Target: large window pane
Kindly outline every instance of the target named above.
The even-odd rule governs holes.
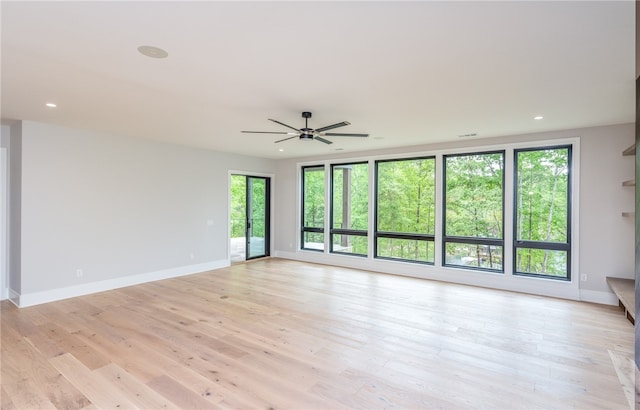
[[[434,241],[430,240],[401,239],[397,238],[381,237],[377,239],[377,256],[383,258],[432,263],[434,262],[435,250]]]
[[[325,205],[325,173],[324,166],[302,167],[302,242],[301,247],[304,249],[317,250],[324,251],[324,227]]]
[[[434,244],[435,230],[435,159],[432,157],[395,160],[376,161],[376,168],[376,257],[428,263],[433,263],[435,258]]]
[[[445,245],[445,264],[450,265],[454,265],[466,267],[481,268],[492,270],[503,270],[503,264],[502,246],[496,246],[475,244],[454,243],[450,242]]]
[[[570,179],[571,151],[569,146],[535,149],[515,150],[515,174],[516,180],[514,234],[514,269],[515,273],[569,279],[569,262],[570,242],[569,238],[570,204]]]
[[[562,278],[566,278],[567,274],[568,251],[556,251],[545,249],[516,248],[516,259],[517,271],[521,273],[551,276]]]
[[[332,235],[333,245],[332,251],[340,253],[345,253],[361,255],[366,255],[368,246],[368,240],[366,236],[362,236],[342,234],[335,234]]]
[[[332,228],[347,229],[367,230],[368,226],[368,163],[362,163],[360,164],[350,164],[336,165],[332,166],[332,181],[333,185],[332,210]]]
[[[503,238],[503,153],[488,153],[486,154],[478,154],[446,157],[446,204],[446,223],[445,228],[446,236],[485,238]]]
[[[482,153],[444,156],[445,178],[444,196],[445,200],[445,210],[443,258],[445,265],[468,267],[497,271],[503,271],[502,254],[503,254],[504,152]]]
[[[433,157],[424,159],[417,159],[377,162],[377,227],[379,231],[391,232],[435,234],[435,161]]]
[[[369,168],[367,163],[355,163],[331,165],[332,192],[331,217],[332,252],[349,253],[363,255],[367,255],[368,205],[369,183]],[[355,242],[358,246],[354,249]],[[357,238],[351,236],[356,234]]]
[[[303,242],[302,247],[305,249],[316,250],[320,250],[320,251],[324,249],[324,233],[312,232],[303,232]]]

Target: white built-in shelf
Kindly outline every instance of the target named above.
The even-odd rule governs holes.
[[[634,143],[633,145],[629,147],[623,151],[623,155],[626,156],[635,155],[636,147],[636,146]]]
[[[631,180],[629,180],[622,182],[622,186],[628,187],[637,185],[636,184],[635,179]]]

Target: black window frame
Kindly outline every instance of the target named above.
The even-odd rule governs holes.
[[[449,267],[462,269],[495,273],[504,274],[505,270],[504,255],[505,257],[505,188],[506,166],[506,149],[494,150],[468,152],[442,155],[442,218],[441,255],[442,259],[441,263],[443,267]],[[447,158],[480,155],[485,155],[488,154],[502,154],[503,169],[501,182],[502,186],[502,219],[501,223],[502,235],[502,239],[494,238],[484,238],[457,236],[449,236],[446,229],[447,223],[447,188],[446,184],[447,178]],[[467,245],[475,245],[498,246],[502,247],[502,261],[500,269],[495,269],[446,263],[446,251],[448,243],[455,243]]]
[[[408,233],[384,231],[378,231],[379,195],[379,183],[378,185],[379,170],[378,166],[380,163],[419,160],[434,160],[434,185],[437,180],[436,156],[433,155],[415,157],[386,159],[374,161],[374,220],[373,255],[374,259],[397,261],[415,263],[426,265],[435,265],[435,251],[434,252],[434,262],[382,256],[378,256],[378,238],[385,238],[407,240],[417,240],[421,241],[432,242],[435,249],[435,224],[433,234]],[[437,201],[434,197],[434,213],[437,213]]]
[[[573,173],[573,144],[563,144],[559,145],[554,145],[534,147],[513,149],[513,237],[512,262],[513,266],[512,271],[514,276],[542,278],[568,282],[572,281],[572,266],[571,262],[572,258],[572,206],[572,193],[573,185],[572,181]],[[518,171],[518,152],[524,152],[549,150],[552,149],[568,149],[567,180],[567,243],[517,240],[517,217]],[[535,249],[567,252],[567,273],[566,277],[559,276],[517,271],[517,250],[520,249]]]
[[[330,170],[329,187],[330,191],[329,210],[329,253],[367,258],[370,251],[369,246],[367,246],[367,253],[363,254],[350,252],[343,252],[334,250],[334,245],[333,243],[334,235],[346,235],[364,237],[368,237],[368,227],[364,230],[359,229],[333,228],[334,216],[334,170],[338,167],[344,166],[365,164],[369,167],[369,161],[353,161],[355,162],[336,163],[330,164]],[[368,210],[371,199],[367,194],[368,199],[367,208],[367,218],[370,217]],[[370,170],[368,169],[367,175],[369,175]]]
[[[306,180],[305,175],[305,170],[312,169],[321,170],[325,174],[323,180],[323,185],[325,190],[325,194],[323,199],[325,208],[325,215],[326,213],[326,170],[324,165],[307,165],[301,167],[301,204],[300,227],[300,249],[303,250],[323,253],[325,251],[324,246],[326,243],[326,234],[325,230],[326,222],[323,217],[323,228],[315,227],[309,227],[305,226],[305,184]],[[305,233],[319,233],[323,234],[323,249],[305,248]]]

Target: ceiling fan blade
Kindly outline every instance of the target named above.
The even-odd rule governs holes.
[[[293,136],[279,140],[278,140],[273,143],[277,143],[281,142],[294,138],[298,138],[299,136],[300,135],[295,135]]]
[[[293,133],[283,132],[272,132],[254,131],[240,131],[243,133],[253,133],[270,134],[291,134]]]
[[[315,136],[314,139],[322,142],[326,144],[332,144],[333,142],[318,136]]]
[[[353,137],[368,137],[369,135],[370,134],[351,133],[325,133],[322,135],[327,136],[334,136]]]
[[[332,129],[345,126],[350,125],[350,123],[346,121],[345,121],[338,123],[323,127],[319,128],[314,131],[318,132],[321,132]]]
[[[298,131],[300,130],[291,126],[281,122],[273,119],[268,119],[271,121],[286,127],[292,129],[296,131]]]

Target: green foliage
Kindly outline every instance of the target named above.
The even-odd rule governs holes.
[[[409,260],[434,263],[435,255],[435,245],[433,241],[408,239],[390,238],[383,238],[378,238],[377,251],[379,257],[396,259]]]
[[[335,234],[332,235],[333,245],[333,251],[347,253],[362,255],[367,255],[368,243],[368,238],[364,236]]]
[[[567,243],[568,237],[569,153],[569,148],[550,149],[519,151],[516,156],[517,181],[516,194],[516,239],[522,241],[530,241],[560,243]],[[516,271],[566,277],[567,273],[567,252],[538,249],[519,248],[516,253]]]
[[[476,267],[488,269],[501,270],[503,261],[503,250],[501,246],[477,245],[473,244],[453,243],[449,242],[445,244],[445,263],[451,265],[456,265]]]
[[[503,239],[503,194],[504,153],[499,152],[493,153],[474,154],[445,157],[445,171],[446,175],[445,186],[445,235],[450,236],[495,239]],[[502,248],[479,244],[445,243],[445,263],[502,270]]]
[[[310,167],[308,168],[303,168],[303,182],[304,186],[303,199],[304,204],[303,215],[303,226],[308,227],[324,228],[325,198],[325,176],[324,167]]]
[[[568,149],[547,149],[536,151],[525,151],[519,152],[516,158],[517,164],[517,204],[516,235],[518,240],[526,240],[565,243],[567,239],[568,176]]]
[[[377,164],[378,170],[378,183],[377,222],[379,231],[402,233],[418,233],[435,234],[435,158],[426,158],[424,159],[416,159],[380,162]],[[391,250],[389,254],[395,254]],[[404,243],[399,242],[399,246]]]
[[[251,207],[249,216],[251,221],[252,235],[254,237],[264,238],[266,235],[265,216],[267,198],[266,197],[266,189],[267,183],[265,179],[259,178],[254,178],[248,177],[249,190],[249,194],[251,197]]]
[[[363,230],[368,230],[368,196],[369,192],[368,185],[368,163],[361,163],[359,164],[337,165],[332,167],[333,187],[333,219],[332,224],[333,228]]]
[[[245,237],[246,231],[246,221],[248,215],[252,222],[252,237],[265,237],[266,233],[265,218],[266,205],[266,180],[262,178],[254,178],[243,175],[231,175],[231,237],[236,238],[241,237]],[[249,184],[249,192],[252,208],[247,210],[247,184]]]
[[[549,275],[547,276],[566,277],[567,273],[567,259],[568,253],[565,251],[557,251],[540,249],[522,248],[516,249],[516,263],[520,272]]]
[[[445,185],[446,194],[445,225],[445,236],[452,236],[482,238],[503,238],[503,179],[504,155],[500,153],[487,153],[445,157],[446,180]]]
[[[333,195],[332,202],[332,227],[338,229],[368,230],[368,220],[369,168],[367,163],[358,163],[356,164],[342,164],[332,166]],[[334,250],[342,252],[367,255],[368,251],[368,241],[366,236],[344,235],[333,234],[332,238]]]
[[[231,237],[234,238],[244,237],[245,235],[246,196],[246,177],[242,175],[231,175]]]

